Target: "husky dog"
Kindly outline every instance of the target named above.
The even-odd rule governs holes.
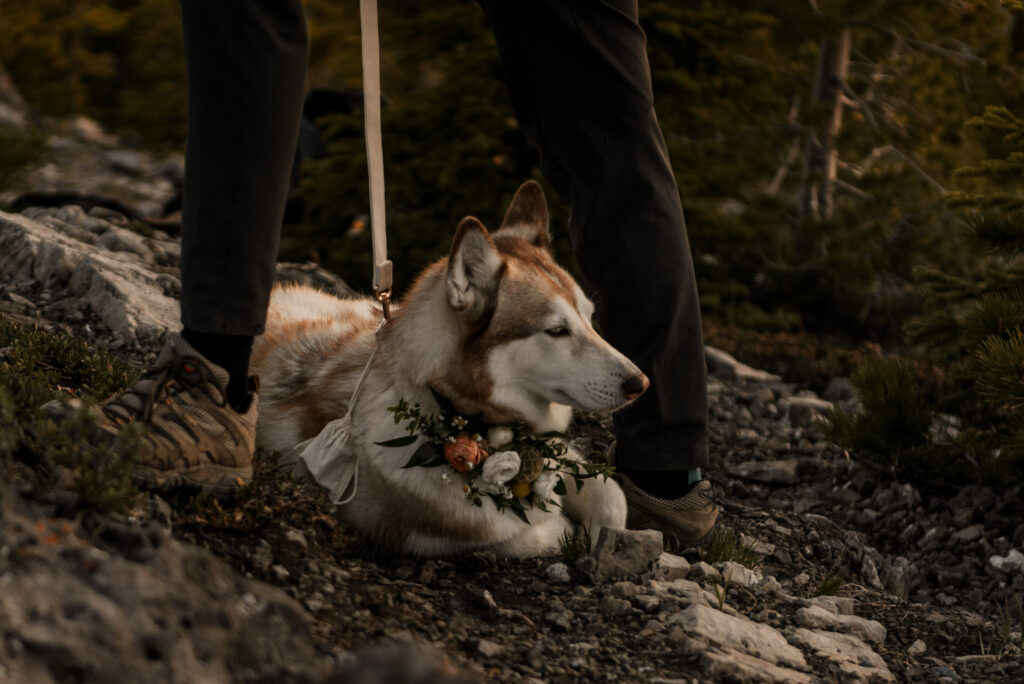
[[[557,552],[560,538],[582,523],[595,541],[600,527],[622,528],[626,520],[625,497],[615,481],[596,476],[577,489],[569,476],[565,478],[567,493],[546,511],[528,508],[528,524],[483,496],[482,506],[474,506],[463,493],[463,476],[447,468],[405,467],[417,445],[389,449],[376,444],[406,434],[387,409],[403,398],[436,413],[439,407],[430,389],[449,399],[460,413],[497,425],[523,421],[537,434],[567,429],[573,408],[591,411],[613,411],[636,399],[648,386],[646,375],[596,333],[591,322],[593,306],[576,283],[551,257],[547,203],[539,185],[531,181],[520,187],[499,229],[491,235],[475,217],[460,222],[449,255],[425,269],[394,313],[392,322],[380,328],[380,307],[374,299],[340,299],[306,287],[279,287],[272,294],[265,334],[256,339],[250,370],[262,379],[258,436],[267,448],[285,453],[320,433],[328,423],[346,414],[353,390],[376,345],[376,353],[354,407],[346,449],[358,458],[357,484],[353,498],[339,508],[342,518],[375,542],[409,555],[438,556],[487,548],[518,558]]]

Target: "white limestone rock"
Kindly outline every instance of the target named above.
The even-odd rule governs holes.
[[[605,527],[601,529],[593,554],[597,564],[595,574],[596,581],[606,581],[612,579],[634,578],[649,571],[652,565],[663,553],[664,545],[662,532],[653,530],[636,530],[614,529]]]
[[[996,569],[1008,573],[1020,572],[1024,567],[1024,555],[1016,549],[1011,549],[1006,556],[993,555],[988,559],[989,564]]]
[[[774,684],[802,684],[815,681],[814,677],[806,673],[770,663],[766,660],[735,651],[723,653],[715,649],[706,649],[701,653],[700,666],[704,673],[715,681],[767,682]]]
[[[826,631],[798,628],[787,634],[789,642],[819,657],[827,659],[834,663],[842,676],[840,680],[895,682],[895,678],[889,670],[883,658],[869,647],[865,642],[855,636]]]
[[[564,563],[558,562],[547,567],[545,571],[549,581],[557,583],[571,583],[571,574],[568,566]]]
[[[747,480],[771,484],[796,484],[800,479],[797,471],[800,460],[796,458],[783,459],[766,461],[748,461],[738,464],[730,469],[731,475]]]
[[[819,606],[810,606],[798,609],[795,616],[797,623],[807,628],[830,630],[854,635],[877,646],[883,645],[888,632],[885,627],[876,621],[852,615],[843,615],[832,612]]]
[[[710,346],[705,345],[705,355],[708,366],[712,373],[754,382],[781,382],[780,376],[761,370],[753,368],[739,361],[723,350]]]
[[[835,613],[843,615],[853,615],[856,602],[853,598],[838,596],[829,596],[818,596],[807,600],[808,605],[821,607]]]
[[[755,657],[773,664],[794,668],[805,668],[806,664],[803,654],[787,642],[785,637],[777,630],[767,625],[758,624],[743,616],[733,616],[707,606],[695,603],[668,619],[668,626],[678,626],[690,636],[726,653],[735,652]]]
[[[723,581],[726,585],[737,585],[745,587],[752,587],[761,583],[763,579],[762,575],[734,561],[725,561],[715,566],[721,574]]]
[[[166,331],[180,327],[178,302],[165,294],[165,289],[156,276],[137,254],[129,252],[113,252],[74,239],[53,228],[19,215],[0,212],[0,251],[5,257],[0,279],[15,281],[33,279],[52,292],[61,291],[80,299],[81,305],[96,314],[121,340],[156,348]]]
[[[666,552],[659,556],[652,566],[652,573],[655,579],[669,581],[686,578],[690,571],[691,565],[685,558]]]
[[[708,583],[721,583],[722,579],[721,574],[715,567],[703,561],[700,561],[690,567],[688,578],[694,580],[702,581]]]

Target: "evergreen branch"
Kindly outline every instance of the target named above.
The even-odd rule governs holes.
[[[977,353],[977,378],[976,385],[978,392],[1004,410],[1012,412],[1021,410],[1024,406],[1024,330],[1018,328],[1007,337],[993,336],[983,341]]]
[[[961,319],[962,345],[965,350],[977,349],[980,345],[993,336],[1001,338],[1024,327],[1024,303],[1020,298],[1020,286],[1008,291],[995,290],[988,292],[964,313]]]
[[[945,201],[950,208],[971,207],[981,209],[996,209],[1008,212],[1024,211],[1024,196],[1014,195],[1006,192],[982,194],[954,191],[946,194]]]
[[[1013,114],[1005,107],[987,106],[982,115],[970,118],[966,123],[967,127],[982,129],[992,133],[1002,134],[1005,142],[1019,145],[1024,142],[1024,121]]]
[[[967,219],[966,223],[974,238],[981,244],[996,251],[1011,255],[1024,254],[1024,212],[997,213],[987,211],[976,213]]]
[[[984,160],[980,167],[971,167],[956,169],[954,176],[959,177],[993,177],[998,178],[1008,176],[1014,176],[1018,177],[1024,173],[1024,152],[1013,152],[1004,158]]]
[[[947,359],[953,359],[962,356],[959,343],[960,338],[958,321],[954,316],[943,311],[932,315],[917,319],[908,323],[905,330],[908,342],[915,345],[920,345]]]
[[[924,267],[915,267],[912,272],[915,282],[921,284],[932,294],[938,296],[953,295],[958,298],[975,297],[984,292],[984,286],[980,287],[964,279],[949,275],[936,270]]]

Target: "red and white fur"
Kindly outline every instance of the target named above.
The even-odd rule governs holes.
[[[520,557],[550,554],[558,550],[560,537],[579,523],[586,526],[595,541],[601,527],[622,528],[626,520],[625,497],[616,482],[594,477],[578,490],[567,477],[568,494],[548,512],[528,509],[529,525],[510,512],[499,512],[487,496],[479,508],[462,493],[463,476],[446,467],[403,469],[417,445],[391,449],[374,444],[406,434],[387,409],[403,398],[434,412],[438,409],[427,385],[451,399],[459,411],[497,425],[522,420],[538,433],[566,430],[573,407],[590,411],[613,411],[639,396],[649,384],[643,372],[596,333],[591,322],[593,306],[576,283],[551,257],[547,205],[539,185],[530,181],[520,188],[499,229],[491,235],[476,218],[466,217],[458,227],[449,255],[425,269],[394,314],[392,322],[378,330],[381,312],[374,299],[340,299],[306,287],[279,287],[272,295],[265,334],[256,339],[251,370],[262,380],[258,437],[268,449],[286,453],[347,412],[350,395],[376,343],[380,347],[353,411],[353,426],[346,446],[359,454],[358,485],[354,499],[338,508],[343,519],[374,541],[404,553],[429,557],[485,549]]]

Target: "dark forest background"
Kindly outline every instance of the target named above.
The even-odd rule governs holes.
[[[907,467],[941,461],[943,472],[998,479],[1019,477],[1024,455],[1024,291],[1021,171],[1023,165],[1024,29],[1021,2],[989,0],[731,0],[707,2],[640,0],[641,23],[647,35],[656,102],[684,204],[710,337],[738,351],[788,347],[791,363],[809,355],[838,359],[831,373],[852,371],[866,411],[856,416],[835,414],[832,425],[837,438]],[[423,265],[445,253],[459,218],[470,213],[495,226],[516,187],[528,177],[544,181],[511,112],[496,50],[481,7],[467,0],[384,0],[381,15],[389,244],[400,292]],[[168,153],[183,149],[186,105],[177,0],[0,0],[0,60],[32,106],[51,115],[86,114],[137,145]],[[317,118],[325,154],[302,164],[284,234],[283,258],[317,260],[358,289],[368,290],[370,267],[366,176],[359,106]],[[358,2],[305,1],[312,42],[307,87],[359,92]],[[572,264],[565,221],[569,209],[550,193],[558,257]],[[956,418],[957,435],[945,445],[930,436],[937,416]],[[809,340],[861,351],[847,355],[806,349]]]

